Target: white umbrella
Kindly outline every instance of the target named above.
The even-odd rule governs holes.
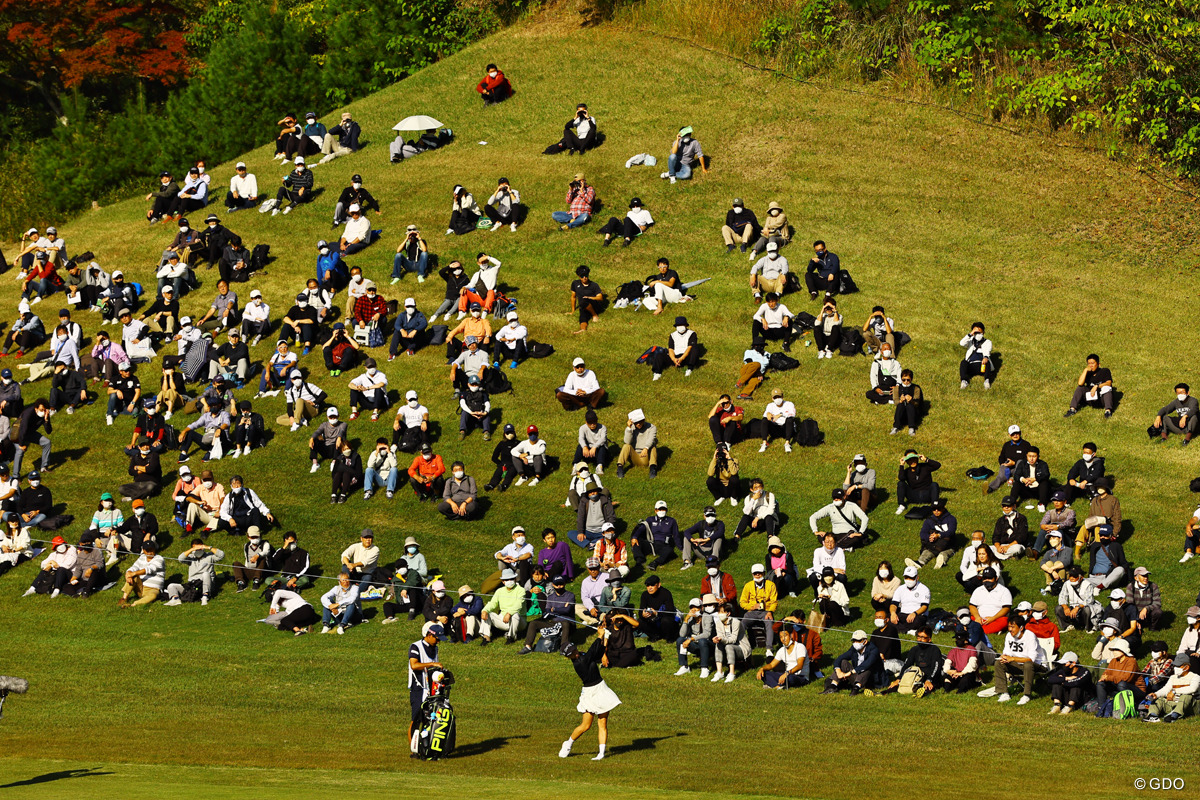
[[[392,130],[401,131],[422,131],[441,128],[443,124],[431,117],[426,115],[416,115],[405,118],[394,126]]]

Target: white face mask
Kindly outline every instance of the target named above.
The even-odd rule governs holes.
[[[722,622],[728,621],[729,615],[727,612],[720,612],[718,615],[718,619]],[[711,609],[711,607],[707,607],[707,609]]]
[[[455,479],[460,479],[460,480],[464,477],[465,473],[463,470],[456,470],[452,472]],[[519,542],[523,544],[523,540]]]
[[[519,536],[514,538],[514,543],[519,546],[524,546],[526,543],[526,536]]]
[[[854,642],[852,645],[853,648],[858,651],[862,651],[865,647],[866,643],[864,642]]]
[[[506,588],[513,588],[517,582],[515,580],[505,580],[503,583]]]
[[[113,505],[112,501],[103,501],[101,506],[105,509],[110,509],[114,506]]]
[[[67,340],[67,336],[65,334],[61,334],[56,337],[59,342],[61,343],[66,341]]]
[[[377,369],[375,368],[369,368],[371,369],[367,369],[367,373],[369,376],[373,376],[377,373]]]
[[[435,590],[433,593],[435,597],[441,598],[445,596],[445,591],[439,590]]]
[[[145,513],[145,508],[138,508],[133,510],[136,517],[142,517]]]
[[[688,330],[686,325],[674,326],[677,333],[683,334]]]
[[[603,534],[604,539],[607,541],[612,541],[614,538],[614,533],[610,532],[608,532]]]
[[[363,280],[361,274],[352,276],[351,281],[356,284],[361,284]]]
[[[1,379],[3,383],[6,386],[12,383],[12,379],[8,378]],[[103,345],[102,346],[107,343],[101,343]]]
[[[460,602],[464,604],[470,604],[473,600],[473,594],[465,594],[460,597]]]
[[[472,311],[471,314],[472,318],[478,319],[481,315],[481,312],[477,311]]]
[[[1035,620],[1040,620],[1045,618],[1046,614],[1043,612],[1038,612],[1034,611],[1032,615]]]
[[[966,627],[972,621],[968,615],[963,616],[958,618],[959,622],[962,626]]]
[[[231,487],[231,492],[236,495],[242,493],[243,489],[243,487],[239,486],[235,487]]]
[[[1112,638],[1116,634],[1116,630],[1113,628],[1107,626],[1102,628],[1102,634],[1108,638]]]
[[[977,333],[973,335],[974,342],[982,342],[984,338],[984,333]]]
[[[882,579],[887,581],[890,577],[890,571],[883,569],[878,570],[878,576]]]
[[[714,515],[706,515],[704,518],[707,524],[713,524],[717,521],[717,517]]]
[[[779,254],[775,251],[770,251],[767,255],[769,259],[773,260],[777,259],[778,255]]]
[[[878,629],[882,629],[886,623],[884,619],[880,618],[876,618],[874,621],[874,626]]]
[[[864,464],[856,464],[855,467],[855,471],[861,474],[867,472],[867,466]]]
[[[711,567],[713,568],[708,568],[707,572],[710,577],[716,577],[719,573],[719,569],[715,567]]]
[[[833,500],[833,505],[838,508],[840,508],[844,505],[845,501],[843,500],[837,499],[839,500]]]
[[[179,226],[179,230],[181,233],[185,233],[189,231],[189,227],[187,226]]]
[[[734,212],[739,214],[743,212],[743,207],[741,206],[736,206],[736,205],[732,207]]]
[[[356,190],[361,189],[362,185],[363,184],[355,182],[357,183],[352,183],[352,187]]]
[[[753,579],[754,584],[760,586],[765,582],[765,576],[756,576]]]
[[[916,585],[917,581],[915,579],[907,578],[903,581],[907,587],[911,589]]]
[[[327,247],[321,247],[320,250],[321,255],[328,255],[330,251],[331,250]]]
[[[1183,673],[1183,668],[1178,666],[1173,668],[1173,675],[1176,677],[1182,677]]]
[[[35,488],[39,486],[41,482],[40,480],[30,480],[29,483],[30,487]]]
[[[1091,453],[1082,453],[1082,460],[1086,463],[1090,463],[1094,457]]]
[[[68,549],[66,545],[60,545],[55,548],[56,552],[61,554],[65,553]]]
[[[1187,618],[1187,625],[1191,626],[1195,625],[1197,621],[1197,617],[1189,616]]]
[[[1156,660],[1162,657],[1165,654],[1161,651],[1151,651],[1151,655],[1152,659]]]
[[[885,360],[889,360],[892,358],[892,354],[890,350],[881,350],[881,359]]]
[[[303,308],[307,307],[308,303],[307,299],[303,299],[305,300],[298,300],[297,303],[298,307],[303,309]]]
[[[664,518],[668,515],[667,514],[666,510],[660,510],[656,511],[656,515],[659,519]]]
[[[1117,609],[1122,606],[1122,602],[1119,600],[1110,600],[1110,607]]]
[[[210,480],[205,480],[207,481],[203,481],[204,488],[208,489],[212,489],[214,485],[214,481]]]

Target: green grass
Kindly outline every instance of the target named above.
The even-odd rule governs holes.
[[[999,509],[962,472],[994,461],[1008,424],[1018,421],[1061,481],[1084,440],[1098,441],[1134,532],[1125,545],[1131,560],[1149,565],[1176,617],[1192,602],[1196,567],[1176,565],[1198,451],[1146,445],[1144,427],[1191,365],[1179,335],[1194,325],[1186,297],[1196,259],[1194,212],[1151,182],[1092,156],[983,128],[930,109],[775,80],[701,51],[612,27],[580,31],[532,23],[507,31],[351,107],[371,144],[359,154],[316,169],[324,197],[287,218],[240,213],[225,221],[250,244],[267,240],[278,259],[259,285],[278,313],[310,273],[338,191],[356,171],[384,205],[384,241],[354,259],[391,299],[412,295],[428,311],[441,299],[440,281],[386,287],[392,251],[406,223],[419,224],[443,262],[486,250],[501,259],[533,338],[556,344],[556,356],[515,371],[516,393],[495,399],[505,421],[539,424],[553,454],[569,461],[580,416],[563,413],[551,396],[577,354],[594,364],[613,401],[601,418],[618,431],[627,410],[642,406],[672,453],[659,478],[605,476],[630,524],[662,497],[688,525],[709,501],[702,479],[711,449],[705,417],[717,394],[731,389],[752,314],[745,257],[724,257],[717,230],[730,197],[742,196],[760,215],[771,198],[785,204],[799,241],[786,255],[803,264],[807,241],[824,238],[864,290],[841,303],[851,321],[881,302],[915,341],[901,353],[933,405],[915,440],[890,438],[890,412],[866,405],[867,359],[820,361],[801,346],[802,367],[774,379],[828,434],[824,447],[785,455],[739,446],[744,476],[762,475],[791,519],[782,536],[803,563],[813,545],[804,517],[825,501],[854,453],[865,452],[888,488],[902,449],[913,444],[946,465],[939,476],[963,530],[991,527]],[[592,795],[618,785],[669,797],[671,792],[839,797],[868,781],[873,797],[908,797],[916,781],[937,797],[986,788],[995,796],[1029,796],[1050,758],[1065,758],[1083,797],[1125,797],[1134,777],[1196,774],[1180,748],[1194,743],[1194,725],[1137,727],[1113,737],[1106,722],[1045,717],[1046,700],[1021,708],[941,695],[919,702],[818,697],[816,689],[766,696],[748,674],[728,688],[671,676],[674,659],[608,677],[626,704],[614,714],[613,759],[600,767],[582,757],[557,760],[557,746],[574,723],[578,680],[556,657],[515,658],[514,648],[447,648],[445,658],[458,675],[459,742],[473,758],[419,767],[405,757],[405,652],[418,627],[368,625],[343,637],[292,639],[253,622],[264,610],[257,598],[224,588],[209,606],[118,611],[115,591],[87,601],[18,599],[37,567],[27,564],[4,576],[0,610],[6,620],[1,671],[30,678],[30,694],[11,699],[3,724],[6,780],[93,766],[114,775],[5,788],[5,796],[173,796],[203,786],[205,796],[342,793],[420,789],[449,796],[534,790]],[[567,475],[495,496],[483,522],[453,526],[409,495],[329,507],[327,473],[309,476],[301,437],[279,429],[267,451],[215,466],[220,481],[241,472],[328,574],[361,527],[372,526],[389,561],[412,534],[452,586],[480,583],[511,526],[570,528],[574,517],[561,507]],[[684,311],[709,350],[708,363],[688,380],[672,371],[654,385],[636,355],[666,337],[671,320],[611,310],[585,336],[573,336],[566,287],[581,262],[607,290],[648,273],[664,254],[687,280],[712,276]],[[47,482],[83,526],[99,494],[124,480],[128,417],[105,429],[100,406],[55,421],[55,445],[71,457]],[[128,201],[59,225],[73,250],[93,249],[102,265],[147,283],[170,230],[143,225],[144,203]],[[630,249],[601,249],[593,226],[564,235],[549,222],[570,176],[582,168],[614,214],[637,194],[660,222]],[[446,433],[436,450],[485,481],[491,448],[476,435],[458,444],[443,358],[431,351],[384,366],[394,389],[417,388]],[[461,181],[482,200],[503,173],[532,207],[523,229],[443,238],[451,186]],[[625,158],[646,150],[664,159],[674,130],[693,123],[714,172],[670,187],[650,168],[623,169]],[[399,166],[386,164],[390,124],[411,113],[433,113],[457,131],[456,144]],[[1061,419],[1085,353],[1099,351],[1126,397],[1111,421],[1092,411]],[[991,392],[957,390],[958,338],[976,318],[983,319],[1006,364]],[[883,505],[871,519],[879,540],[850,557],[851,578],[868,580],[882,557],[898,563],[914,552],[918,529]],[[539,155],[581,98],[598,116],[609,141],[582,159]],[[519,93],[505,105],[483,109],[469,89],[488,60],[502,64]],[[955,608],[964,599],[949,569],[928,575],[936,606]],[[701,575],[669,566],[661,574],[679,603],[696,594]],[[266,192],[283,172],[264,147],[245,157]],[[347,379],[330,379],[315,353],[302,363],[344,408]],[[740,583],[765,546],[751,538],[727,563]],[[1021,599],[1036,599],[1040,581],[1028,562],[1009,566]],[[367,444],[389,429],[362,419],[350,429]],[[185,312],[203,312],[213,288],[209,284],[184,302]],[[255,403],[269,420],[283,411],[282,397]],[[1073,632],[1064,646],[1088,653],[1092,637]],[[831,631],[824,649],[841,653],[848,637]],[[148,504],[167,523],[169,498]],[[213,539],[233,554],[241,542],[219,535]],[[788,298],[793,310],[814,310],[806,299]],[[186,547],[175,528],[168,556]],[[212,169],[219,185],[232,173],[222,164]],[[1,293],[15,307],[13,283]]]

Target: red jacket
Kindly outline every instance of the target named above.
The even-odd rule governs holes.
[[[702,582],[701,590],[701,595],[711,593],[715,595],[720,602],[727,602],[736,603],[738,599],[738,593],[731,574],[722,572],[721,576],[720,591],[714,591],[712,587],[712,580],[711,576],[706,575]]]
[[[435,454],[431,460],[426,461],[422,455],[418,453],[408,469],[408,473],[413,479],[420,480],[427,478],[432,479],[436,479],[445,473],[445,467],[442,458],[439,454]]]
[[[1061,644],[1059,631],[1057,625],[1047,617],[1041,620],[1030,619],[1026,625],[1027,630],[1032,631],[1040,639],[1053,639],[1056,652]]]
[[[485,73],[484,78],[476,85],[476,91],[482,94],[486,91],[491,91],[499,99],[508,98],[512,93],[512,89],[510,84],[502,71],[498,70],[494,78]]]

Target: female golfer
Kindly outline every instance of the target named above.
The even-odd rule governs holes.
[[[569,757],[574,742],[590,729],[594,718],[598,720],[599,753],[592,760],[604,759],[608,734],[608,713],[622,702],[600,676],[599,667],[604,657],[604,641],[598,636],[587,652],[581,655],[574,643],[568,643],[561,651],[563,656],[571,660],[575,669],[583,684],[577,710],[582,713],[582,720],[562,746],[558,755],[563,758]]]

